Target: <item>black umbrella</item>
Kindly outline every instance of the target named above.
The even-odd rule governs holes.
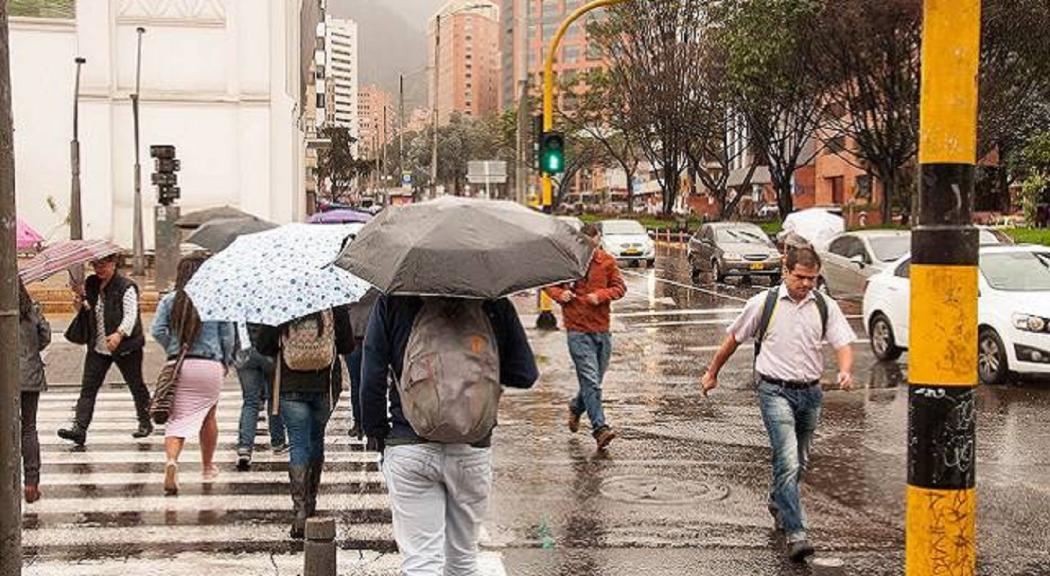
[[[213,253],[217,253],[230,245],[238,236],[260,232],[276,228],[276,224],[254,218],[232,218],[230,219],[216,219],[207,221],[186,238],[186,242],[192,243],[202,247]]]
[[[221,206],[223,207],[211,208],[188,213],[180,217],[175,223],[177,227],[185,229],[196,229],[208,221],[222,219],[240,219],[245,218],[258,219],[257,217],[230,206]]]
[[[433,295],[492,299],[527,289],[580,279],[586,274],[593,251],[587,239],[566,223],[511,202],[467,199],[448,196],[423,203],[386,209],[363,228],[337,259],[336,264],[372,284],[387,294]]]

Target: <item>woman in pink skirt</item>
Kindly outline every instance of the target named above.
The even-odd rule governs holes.
[[[169,361],[175,360],[185,346],[186,354],[176,385],[173,404],[165,430],[165,449],[167,460],[165,468],[164,488],[166,495],[176,495],[178,491],[178,459],[186,438],[199,432],[203,477],[205,481],[211,481],[217,476],[218,470],[213,461],[218,438],[216,408],[225,374],[232,364],[235,351],[234,328],[232,324],[220,322],[202,322],[193,303],[185,291],[185,287],[205,259],[194,255],[181,260],[178,267],[175,291],[167,295],[159,302],[151,334],[165,349]]]

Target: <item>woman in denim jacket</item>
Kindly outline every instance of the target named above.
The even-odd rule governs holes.
[[[204,260],[204,257],[192,256],[181,260],[178,267],[175,291],[165,296],[159,303],[151,331],[153,338],[164,347],[169,361],[177,358],[181,350],[186,346],[186,356],[177,380],[171,413],[165,428],[165,450],[167,458],[165,469],[164,490],[167,495],[176,495],[178,491],[178,459],[187,436],[199,432],[203,477],[205,481],[213,481],[219,472],[213,461],[218,438],[216,408],[225,374],[233,363],[236,350],[234,324],[219,322],[202,322],[194,305],[185,291],[185,287]]]

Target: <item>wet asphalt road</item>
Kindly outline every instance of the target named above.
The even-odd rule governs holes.
[[[606,454],[596,454],[593,439],[583,430],[574,436],[566,429],[566,404],[577,388],[563,333],[530,332],[543,375],[535,390],[505,394],[495,446],[495,488],[487,526],[496,547],[502,548],[508,573],[517,575],[828,574],[903,574],[907,354],[897,363],[879,363],[873,358],[860,322],[858,302],[841,303],[860,339],[855,345],[857,389],[851,392],[828,390],[803,494],[819,565],[800,567],[783,560],[783,543],[775,536],[765,502],[770,472],[768,443],[751,386],[752,349],[742,347],[722,372],[719,388],[706,400],[699,395],[697,381],[744,299],[764,289],[766,283],[713,285],[706,279],[693,286],[682,250],[663,246],[655,270],[624,268],[629,294],[614,308],[614,356],[604,384],[605,416],[621,433]],[[1045,382],[1021,382],[1005,387],[982,387],[978,393],[978,547],[980,575],[1050,575],[1050,386]],[[833,355],[829,353],[825,387],[834,376]]]

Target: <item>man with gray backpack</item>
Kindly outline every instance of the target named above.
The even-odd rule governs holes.
[[[477,574],[477,541],[492,484],[490,445],[502,387],[530,388],[539,376],[534,357],[515,309],[506,298],[490,301],[454,298],[383,295],[375,302],[365,337],[362,365],[361,398],[362,426],[370,447],[383,453],[382,467],[391,503],[395,539],[404,558],[401,573],[406,576],[471,576]],[[388,385],[390,374],[396,384]]]
[[[755,338],[754,378],[757,384],[760,409],[772,448],[772,486],[767,504],[776,528],[785,535],[790,559],[800,562],[815,552],[806,535],[805,517],[800,498],[800,482],[807,467],[810,445],[820,416],[823,394],[819,380],[824,371],[823,341],[829,343],[835,351],[839,370],[836,384],[845,391],[852,387],[852,353],[850,345],[856,336],[839,307],[832,299],[814,290],[821,266],[820,258],[809,245],[786,248],[783,283],[751,298],[740,315],[728,329],[728,335],[701,379],[701,387],[704,397],[716,387],[719,371],[741,343]]]

